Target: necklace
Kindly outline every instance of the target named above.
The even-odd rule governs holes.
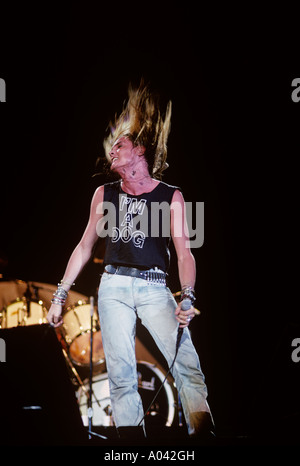
[[[151,178],[150,174],[148,174],[136,180],[131,180],[127,181],[127,185],[125,180],[121,180],[121,188],[126,192],[129,194],[137,194],[139,193],[133,191],[139,191],[139,187],[142,190],[140,194],[144,193],[149,191],[150,192],[154,181],[156,181]],[[145,179],[145,178],[149,178],[149,182],[144,183],[141,181]],[[136,186],[135,182],[139,184]],[[131,185],[134,184],[134,187]]]

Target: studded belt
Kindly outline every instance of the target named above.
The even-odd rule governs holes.
[[[166,276],[167,274],[161,271],[156,271],[142,270],[137,268],[131,267],[121,266],[107,265],[105,268],[105,272],[112,274],[122,275],[129,276],[146,280],[148,282],[155,283],[163,285],[166,285]]]

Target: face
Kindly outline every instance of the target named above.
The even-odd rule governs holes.
[[[124,137],[120,137],[115,143],[109,153],[111,160],[111,170],[119,172],[123,169],[129,168],[134,166],[139,159],[139,155],[141,155],[141,148],[138,146],[134,146],[130,139]]]

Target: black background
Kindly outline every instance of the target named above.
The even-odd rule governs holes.
[[[199,353],[209,390],[209,400],[219,432],[223,435],[242,435],[250,431],[256,418],[264,418],[264,410],[299,417],[299,406],[295,386],[300,368],[294,363],[290,369],[289,346],[293,337],[300,337],[298,309],[293,299],[297,284],[292,271],[298,264],[296,255],[297,195],[297,159],[299,155],[299,125],[300,105],[291,100],[292,80],[300,76],[296,37],[297,26],[290,11],[285,17],[282,12],[227,8],[206,10],[203,6],[166,4],[112,4],[71,2],[62,4],[18,5],[9,11],[2,7],[0,77],[6,80],[8,102],[0,104],[1,202],[1,254],[9,259],[4,277],[56,284],[62,277],[68,258],[81,237],[88,218],[90,201],[96,187],[106,181],[103,176],[93,177],[96,159],[103,155],[102,142],[108,122],[123,105],[129,81],[137,84],[142,76],[160,93],[163,106],[170,98],[173,103],[172,128],[168,143],[168,167],[163,180],[168,183],[181,186],[186,201],[205,201],[205,241],[201,248],[193,250],[197,263],[196,305],[202,313],[191,325],[192,337]],[[90,262],[77,281],[75,289],[87,295],[96,293],[100,267]],[[173,252],[169,285],[174,293],[179,289],[176,260]],[[281,346],[283,336],[291,324],[296,324],[297,331]],[[140,330],[145,343],[160,358],[147,335]]]

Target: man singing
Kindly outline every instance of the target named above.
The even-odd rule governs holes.
[[[54,295],[47,319],[55,327],[62,324],[62,311],[69,289],[89,259],[98,236],[106,236],[106,247],[104,259],[105,269],[100,282],[98,298],[98,308],[109,383],[114,422],[121,437],[130,431],[144,434],[143,408],[138,386],[135,350],[135,332],[137,315],[150,333],[171,369],[181,401],[189,435],[195,437],[204,435],[214,427],[207,400],[207,389],[198,356],[192,342],[188,327],[196,312],[192,304],[186,311],[181,308],[184,298],[193,304],[195,299],[194,292],[196,273],[195,260],[190,250],[183,196],[179,188],[160,182],[162,171],[167,168],[167,141],[170,129],[171,101],[167,106],[164,119],[159,108],[158,100],[149,90],[148,86],[141,84],[138,89],[129,88],[128,101],[120,115],[110,127],[110,133],[103,143],[110,170],[119,177],[117,181],[105,184],[97,188],[92,199],[88,224],[80,241],[70,257],[63,277]],[[181,292],[181,300],[178,305],[165,283],[169,264],[169,244],[171,237],[176,251]],[[181,341],[174,365],[178,328],[182,329]],[[170,208],[159,214],[158,205]]]

